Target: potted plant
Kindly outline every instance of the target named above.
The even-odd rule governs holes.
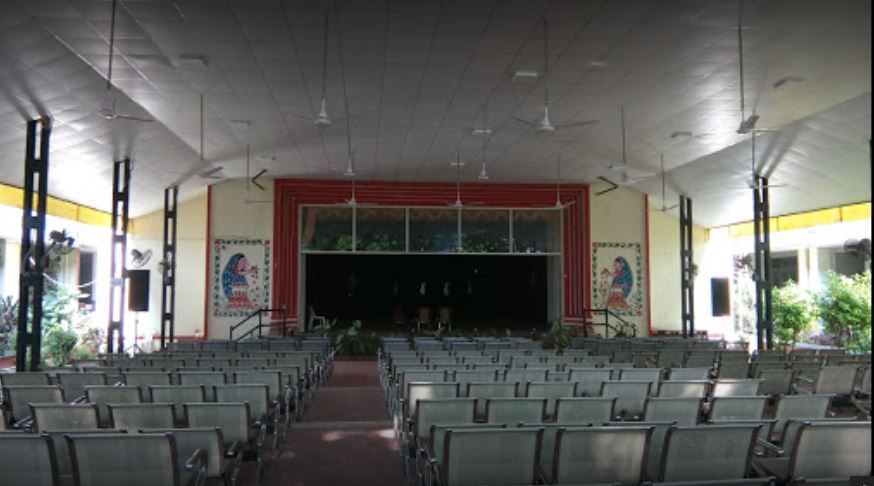
[[[824,289],[816,298],[816,313],[822,319],[825,329],[832,337],[836,346],[843,347],[855,352],[866,353],[871,353],[871,274],[869,269],[863,273],[848,277],[832,272],[826,274]]]
[[[791,348],[797,343],[800,335],[811,328],[813,324],[814,310],[810,296],[792,280],[772,289],[772,305],[774,334],[779,345]]]

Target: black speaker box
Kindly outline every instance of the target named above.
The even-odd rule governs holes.
[[[136,312],[147,312],[149,309],[149,294],[150,270],[137,269],[139,270],[128,270],[128,310]]]
[[[711,293],[712,315],[714,317],[730,315],[731,311],[729,283],[729,278],[711,278]]]

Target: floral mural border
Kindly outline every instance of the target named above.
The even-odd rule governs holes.
[[[222,270],[223,260],[226,256],[226,250],[233,246],[249,246],[263,248],[263,260],[259,262],[260,266],[260,278],[258,284],[260,295],[256,305],[261,308],[268,308],[271,284],[271,269],[272,269],[270,240],[260,239],[233,239],[215,238],[213,244],[212,258],[213,262],[212,300],[213,316],[218,317],[243,317],[251,313],[251,310],[229,310],[223,307],[223,303],[226,299],[222,298]],[[257,249],[253,248],[253,252]]]

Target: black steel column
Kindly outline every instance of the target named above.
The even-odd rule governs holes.
[[[129,188],[131,168],[131,163],[129,159],[114,162],[113,177],[112,228],[111,275],[109,305],[109,324],[107,336],[107,352],[124,353],[124,303],[126,283],[127,240],[129,205]]]
[[[757,175],[754,181],[753,197],[754,207],[754,271],[753,276],[756,288],[756,324],[758,349],[772,349],[772,331],[773,327],[771,285],[770,239],[768,179]]]
[[[38,371],[40,363],[41,332],[43,312],[44,268],[46,264],[45,253],[45,229],[49,152],[49,140],[51,129],[51,120],[46,117],[27,122],[25,169],[22,215],[21,261],[19,284],[18,328],[16,346],[16,371]],[[37,137],[39,149],[37,154]],[[28,351],[30,358],[28,364]]]
[[[692,230],[693,226],[692,211],[692,199],[681,195],[679,204],[680,216],[681,296],[681,306],[682,328],[683,337],[693,337],[695,332],[694,325],[694,299],[693,240]]]
[[[162,297],[161,350],[166,347],[169,331],[169,342],[174,342],[175,306],[175,278],[177,247],[177,210],[178,186],[173,186],[165,189],[164,196],[164,216],[162,270]]]

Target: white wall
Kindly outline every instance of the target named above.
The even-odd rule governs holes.
[[[274,181],[270,179],[262,180],[261,184],[266,187],[264,191],[247,184],[247,179],[236,179],[221,182],[211,186],[211,222],[209,240],[212,249],[216,239],[264,239],[273,241],[273,214]],[[238,317],[224,317],[214,316],[211,291],[207,297],[208,333],[209,339],[219,339],[228,337],[229,327],[242,319]],[[212,286],[218,277],[210,261],[208,284]],[[269,293],[273,283],[269,283],[268,288]],[[272,297],[268,295],[268,302],[272,302]]]
[[[198,335],[204,333],[205,259],[206,255],[207,197],[204,192],[194,198],[178,202],[177,239],[177,272],[174,334],[179,337]],[[141,347],[154,347],[159,342],[153,337],[160,336],[162,276],[157,267],[162,258],[163,232],[163,210],[131,220],[129,231],[128,249],[150,250],[154,253],[144,268],[150,271],[150,290],[149,311],[138,313],[138,335],[144,337]],[[126,335],[132,336],[135,314],[127,312],[125,321]]]

